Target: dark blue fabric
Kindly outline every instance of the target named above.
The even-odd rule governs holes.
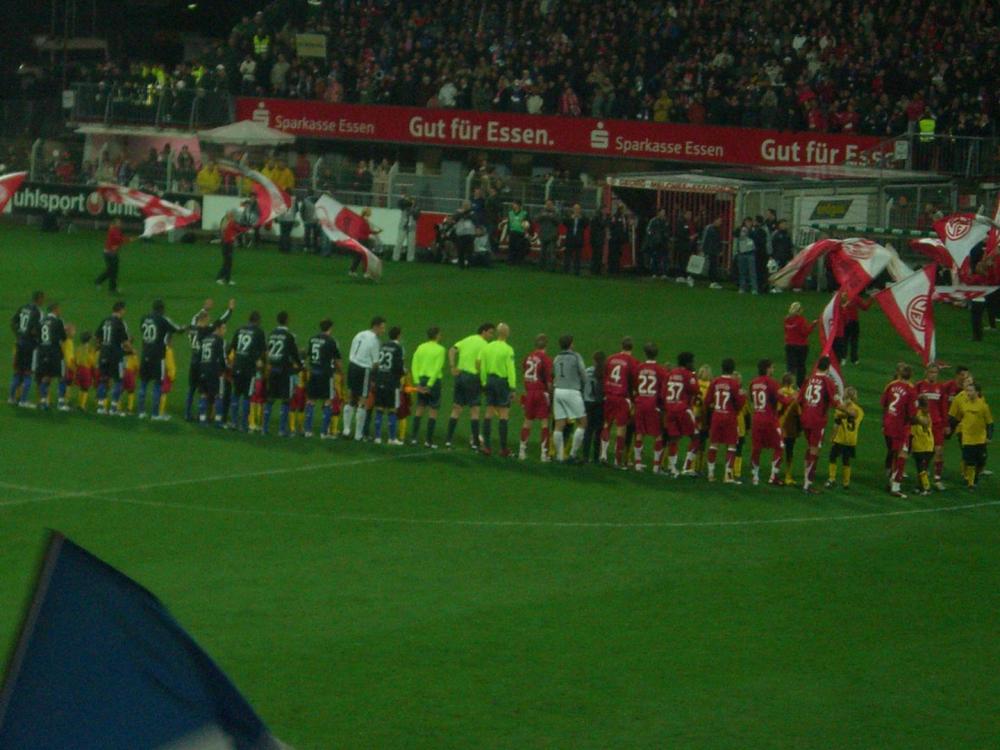
[[[152,750],[211,727],[229,736],[235,749],[256,750],[273,747],[269,731],[237,689],[151,593],[66,538],[54,534],[29,619],[8,671],[4,692],[0,699],[0,750]]]

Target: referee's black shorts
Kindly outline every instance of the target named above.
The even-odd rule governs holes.
[[[465,407],[480,406],[482,389],[479,376],[476,374],[462,371],[455,377],[453,399],[454,405]]]
[[[486,386],[486,402],[488,406],[498,408],[510,407],[512,396],[510,386],[506,378],[491,374],[488,376]]]
[[[429,389],[427,393],[417,392],[417,405],[432,409],[439,408],[441,400],[441,381],[439,378]],[[426,387],[426,383],[421,384]]]

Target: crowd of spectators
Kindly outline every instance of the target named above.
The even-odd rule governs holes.
[[[114,65],[80,71],[83,79],[131,87],[141,98],[151,85],[183,92],[193,88],[330,101],[413,105],[817,131],[897,135],[926,117],[934,120],[938,134],[994,136],[998,105],[994,74],[1000,30],[1000,14],[992,0],[947,4],[923,0],[853,0],[849,2],[761,0],[753,5],[682,0],[648,2],[612,0],[529,0],[471,4],[461,0],[412,0],[402,3],[361,0],[277,0],[252,16],[245,16],[201,60],[169,69],[155,65]],[[326,40],[326,59],[298,55],[297,33],[321,34]]]

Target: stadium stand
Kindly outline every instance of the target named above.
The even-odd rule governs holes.
[[[650,3],[576,0],[467,4],[458,0],[376,3],[348,0],[336,3],[277,0],[252,16],[245,16],[205,56],[189,64],[114,63],[75,70],[74,80],[121,90],[120,98],[134,107],[151,104],[151,90],[167,87],[180,120],[196,90],[366,103],[400,104],[817,131],[896,135],[908,130],[962,136],[995,136],[998,95],[990,80],[997,61],[998,13],[988,0],[949,5],[927,2],[786,3],[770,0],[752,5],[684,2]],[[327,60],[297,54],[299,32],[325,36]]]

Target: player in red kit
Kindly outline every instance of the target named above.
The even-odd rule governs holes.
[[[95,280],[95,285],[99,288],[106,280],[109,285],[109,291],[114,293],[118,291],[119,253],[123,245],[131,240],[123,234],[121,219],[115,218],[109,226],[104,246],[104,254],[105,270]]]
[[[798,396],[801,410],[800,421],[803,433],[806,439],[807,449],[803,487],[804,491],[811,494],[819,492],[813,486],[815,478],[815,472],[828,420],[828,413],[831,406],[840,406],[840,400],[837,394],[837,388],[829,373],[830,363],[829,357],[823,356],[818,361],[816,370],[803,384]]]
[[[778,408],[784,398],[779,393],[780,385],[773,377],[773,365],[770,359],[763,359],[758,362],[758,376],[751,381],[748,389],[752,412],[751,438],[752,442],[751,457],[752,483],[756,486],[760,482],[759,467],[761,453],[765,450],[772,450],[772,465],[769,483],[779,486],[783,484],[780,478],[782,459],[783,442],[778,413]]]
[[[689,447],[683,468],[685,474],[694,475],[694,463],[700,448],[694,414],[692,407],[700,392],[696,375],[693,371],[694,363],[694,355],[690,352],[681,352],[677,359],[677,366],[668,372],[664,384],[664,425],[667,437],[668,471],[673,478],[679,476],[677,465],[680,440],[684,437],[689,438]]]
[[[522,368],[525,391],[521,401],[524,412],[524,420],[520,435],[519,460],[525,460],[527,456],[527,443],[535,422],[540,423],[541,437],[541,461],[548,462],[549,420],[551,412],[552,360],[546,353],[547,339],[546,334],[539,334],[535,340],[535,349],[523,361]]]
[[[906,498],[901,489],[901,483],[909,450],[910,426],[916,414],[916,388],[911,384],[912,371],[909,365],[900,362],[896,369],[896,377],[886,385],[881,398],[883,413],[882,425],[887,451],[885,464],[890,484],[890,492],[894,497]]]
[[[931,427],[934,443],[934,488],[940,491],[946,489],[942,482],[943,462],[943,447],[944,441],[950,431],[948,414],[949,410],[948,383],[940,382],[939,377],[940,371],[938,365],[932,364],[926,368],[924,378],[915,385],[918,397],[925,396],[927,403],[928,415],[931,421]]]
[[[613,424],[616,428],[615,465],[621,468],[628,468],[623,464],[626,430],[631,420],[631,409],[639,363],[632,354],[633,344],[631,337],[625,337],[622,342],[622,350],[606,359],[603,385],[604,395],[604,421],[601,437],[601,461],[607,464],[607,456],[610,438],[610,428]]]
[[[740,484],[733,474],[733,468],[739,439],[737,419],[746,399],[740,389],[739,380],[735,373],[735,363],[732,358],[722,360],[722,374],[711,382],[705,397],[705,406],[710,412],[709,446],[707,458],[707,475],[710,482],[714,481],[715,465],[719,446],[726,446],[726,466],[724,483]]]
[[[644,347],[645,361],[639,365],[636,378],[635,405],[634,423],[635,427],[634,460],[636,472],[644,469],[642,462],[643,438],[649,436],[654,438],[654,449],[653,472],[659,473],[662,459],[663,443],[663,423],[661,413],[665,381],[667,374],[666,369],[656,362],[659,350],[653,343],[647,343]]]

